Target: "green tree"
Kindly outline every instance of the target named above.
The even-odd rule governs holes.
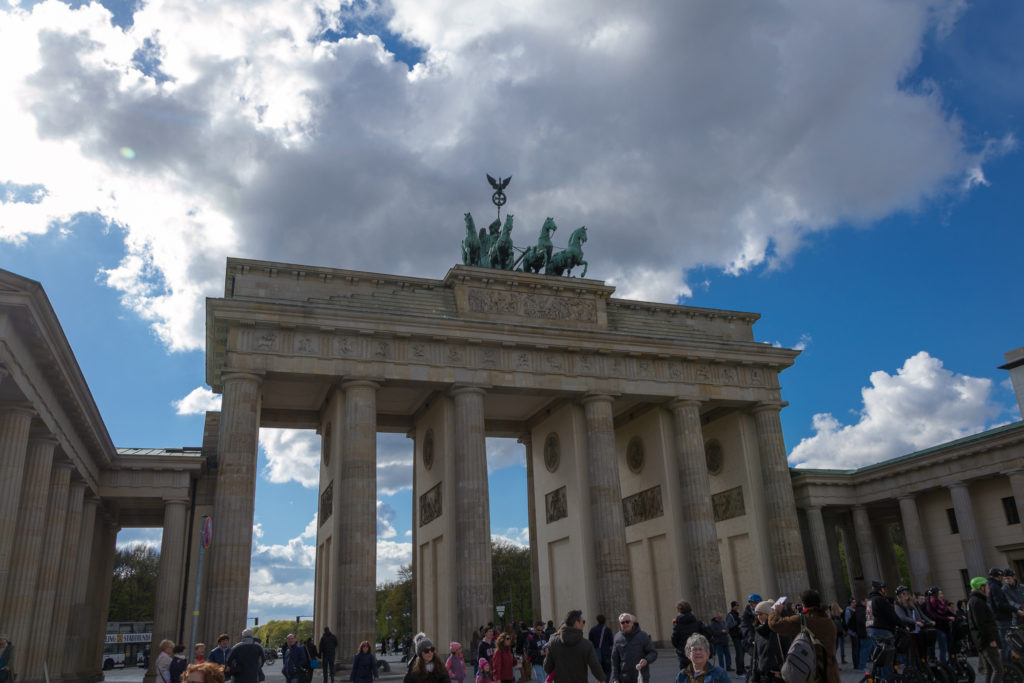
[[[266,647],[278,648],[283,646],[286,636],[291,633],[296,635],[297,640],[301,642],[313,636],[313,620],[304,620],[297,623],[293,620],[283,619],[285,620],[272,620],[254,629],[254,636],[260,639],[261,643]],[[318,645],[318,638],[314,638],[314,644]]]
[[[108,621],[153,621],[155,608],[156,587],[160,554],[157,549],[143,544],[132,544],[116,551],[109,608]]]
[[[414,617],[414,604],[415,588],[411,564],[399,568],[397,579],[378,585],[376,591],[376,632],[378,640],[381,636],[393,632],[400,636],[413,631]]]
[[[529,548],[505,542],[491,542],[493,600],[495,606],[505,605],[505,615],[499,619],[496,610],[494,614],[495,623],[525,620],[528,624],[533,621],[535,616],[532,612],[530,554]]]

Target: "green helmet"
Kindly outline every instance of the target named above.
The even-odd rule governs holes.
[[[970,585],[973,590],[980,590],[987,585],[988,581],[985,577],[976,577],[970,580]]]

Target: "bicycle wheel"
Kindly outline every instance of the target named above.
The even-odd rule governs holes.
[[[933,678],[939,683],[956,683],[955,677],[951,673],[946,667],[936,662],[934,663],[929,663],[928,668]]]
[[[1014,661],[1004,663],[1004,672],[1003,679],[1004,683],[1024,683],[1024,668],[1018,663]]]

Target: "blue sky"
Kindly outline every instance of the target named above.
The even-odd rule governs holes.
[[[725,3],[659,9],[598,2],[496,8],[469,2],[359,2],[349,5],[226,0],[215,7],[192,1],[69,6],[52,1],[0,8],[0,83],[0,267],[43,282],[117,446],[164,447],[200,444],[203,408],[217,403],[203,384],[203,297],[219,295],[227,255],[439,277],[457,260],[462,211],[490,215],[485,173],[514,176],[508,194],[524,244],[548,214],[564,225],[588,224],[590,276],[614,283],[621,296],[758,312],[757,339],[804,350],[783,376],[783,428],[793,465],[856,467],[1019,419],[1001,354],[1024,343],[1019,271],[1024,245],[1019,217],[1024,61],[1015,43],[1024,26],[1024,8],[1012,2],[766,2],[738,15]],[[262,438],[250,612],[263,618],[309,613],[317,440],[312,434],[267,431]],[[400,436],[380,435],[378,580],[408,560],[410,443]],[[507,440],[490,440],[492,532],[526,543],[526,488],[521,446]],[[120,538],[158,540],[160,532],[133,530]]]

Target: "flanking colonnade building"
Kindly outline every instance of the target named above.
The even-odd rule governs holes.
[[[437,642],[467,641],[473,628],[494,619],[491,585],[489,499],[485,437],[517,437],[526,449],[529,501],[506,501],[529,509],[534,614],[557,620],[570,608],[610,615],[632,610],[656,640],[668,641],[675,600],[687,598],[703,620],[750,592],[793,595],[813,584],[833,600],[861,591],[872,577],[899,580],[892,539],[905,540],[915,589],[940,582],[949,596],[959,595],[959,570],[1024,561],[1020,520],[1024,422],[854,472],[789,471],[779,418],[783,403],[779,375],[799,353],[753,340],[757,314],[621,300],[602,282],[454,266],[441,281],[229,258],[223,297],[207,300],[207,383],[223,397],[222,410],[208,414],[200,448],[115,449],[41,285],[0,270],[0,626],[18,647],[19,681],[42,681],[44,661],[52,682],[98,679],[116,535],[124,527],[164,527],[153,638],[187,642],[191,635],[201,518],[213,518],[213,538],[203,569],[197,639],[210,643],[222,630],[236,636],[246,626],[259,427],[315,429],[322,436],[313,620],[318,633],[326,625],[339,635],[341,660],[375,635],[376,433],[405,433],[413,444],[413,553],[416,624]],[[943,535],[947,507],[953,509],[959,533]],[[1018,349],[1004,366],[1017,378],[1024,352]],[[851,570],[844,574],[838,555],[842,544]]]

